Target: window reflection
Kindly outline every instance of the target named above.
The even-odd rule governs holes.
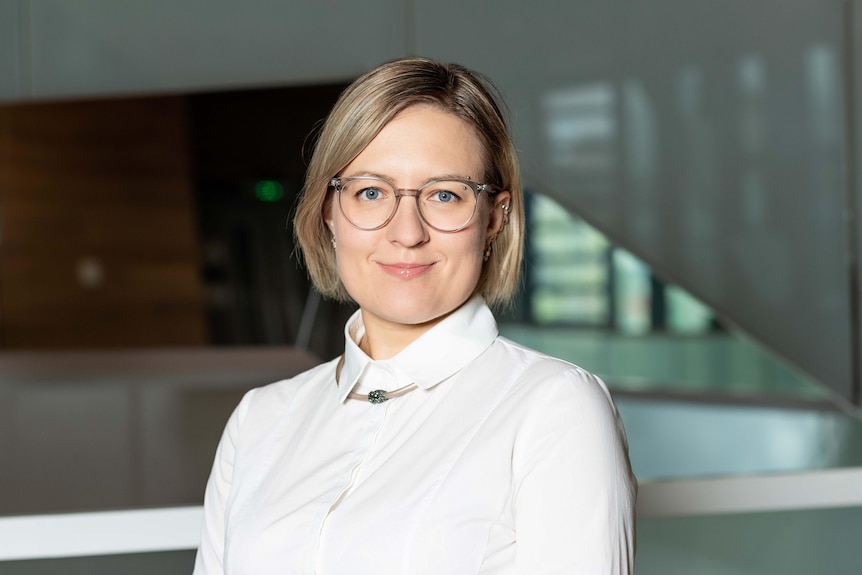
[[[704,333],[716,328],[711,312],[680,288],[668,286],[653,276],[649,268],[629,252],[612,245],[602,233],[568,211],[548,196],[528,191],[528,263],[526,269],[526,316],[530,322],[540,325],[565,325],[606,329],[628,335],[659,331],[686,333]]]
[[[614,167],[613,143],[616,132],[615,98],[612,88],[605,84],[592,84],[588,85],[569,87],[547,93],[543,98],[542,105],[544,111],[546,139],[549,144],[549,163],[556,167],[564,168],[584,174],[607,172]]]
[[[627,251],[612,244],[606,236],[570,212],[550,196],[529,190],[526,195],[527,215],[527,259],[524,270],[525,285],[517,311],[500,325],[502,334],[534,348],[568,360],[602,376],[615,391],[645,392],[656,391],[687,394],[715,393],[724,396],[778,397],[820,401],[827,396],[823,389],[754,342],[720,324],[713,311],[680,287],[661,281],[646,264]]]

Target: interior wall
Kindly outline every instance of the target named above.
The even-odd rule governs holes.
[[[183,98],[152,98],[6,106],[0,108],[0,332],[2,348],[93,348],[200,345],[207,342],[186,131],[185,107]]]
[[[854,364],[860,361],[858,305],[859,287],[851,283],[859,256],[848,248],[861,240],[849,199],[856,192],[846,173],[856,162],[844,136],[858,103],[846,98],[854,71],[846,68],[854,37],[847,37],[848,3],[816,0],[709,1],[659,0],[643,3],[622,0],[557,3],[539,10],[517,0],[477,0],[466,5],[452,0],[416,1],[416,51],[447,61],[457,61],[489,75],[501,89],[512,109],[526,185],[555,199],[650,266],[657,276],[690,292],[723,319],[845,400],[860,402],[862,382]],[[491,27],[498,37],[515,41],[490,42],[471,30],[491,12],[498,15]],[[446,39],[435,32],[446,28]]]
[[[276,79],[280,85],[314,84],[348,80],[380,62],[402,55],[406,51],[405,25],[410,3],[403,0],[367,0],[363,2],[303,0],[246,0],[240,4],[232,0],[148,0],[144,2],[117,2],[113,0],[3,0],[0,4],[0,100],[51,99],[110,94],[170,93],[229,88],[271,86]]]
[[[217,349],[208,347],[191,350],[139,350],[100,352],[7,352],[0,355],[0,501],[0,516],[135,507],[160,507],[201,503],[219,437],[229,416],[247,390],[300,373],[318,364],[319,359],[306,352],[282,347]]]

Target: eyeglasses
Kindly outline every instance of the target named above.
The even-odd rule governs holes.
[[[337,191],[340,209],[347,220],[355,227],[362,230],[377,230],[388,224],[396,213],[400,199],[405,196],[415,197],[420,218],[430,227],[443,232],[455,232],[467,227],[475,214],[479,193],[484,192],[492,195],[498,192],[489,185],[466,180],[433,180],[416,189],[397,188],[388,181],[369,176],[344,177],[334,177],[329,184]]]

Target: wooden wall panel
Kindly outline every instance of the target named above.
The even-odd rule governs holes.
[[[148,98],[142,99],[0,106],[0,345],[5,348],[80,348],[193,345],[207,343],[194,202],[190,176],[185,106],[183,98]]]

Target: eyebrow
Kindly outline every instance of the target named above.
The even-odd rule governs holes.
[[[445,173],[428,178],[425,180],[423,185],[428,183],[428,182],[440,180],[464,180],[478,183],[477,181],[470,177],[454,173]],[[346,178],[355,177],[370,177],[382,180],[394,185],[394,180],[387,176],[379,173],[367,171],[361,171],[350,175],[342,176]]]

